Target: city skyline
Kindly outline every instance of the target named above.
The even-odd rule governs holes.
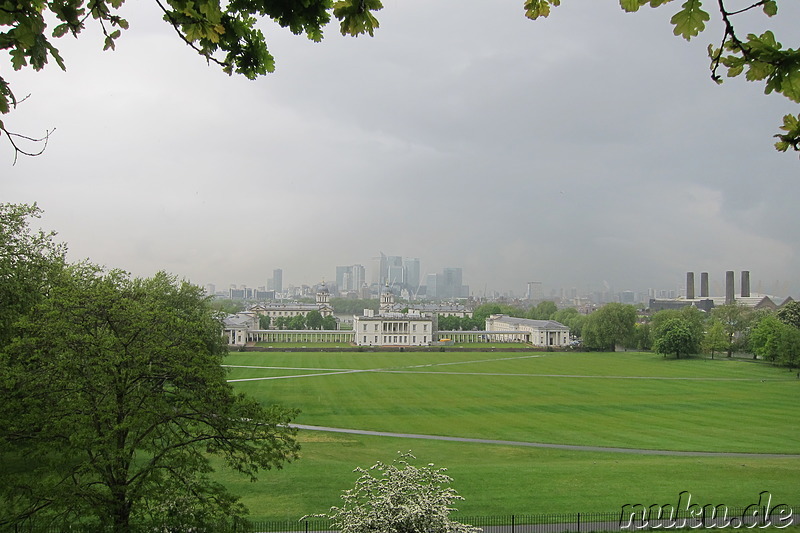
[[[266,284],[273,268],[284,269],[284,285],[333,280],[336,265],[370,264],[379,251],[422,260],[420,277],[457,265],[472,294],[525,293],[529,281],[541,281],[545,290],[576,287],[580,292],[682,287],[687,269],[721,278],[726,270],[751,270],[754,288],[800,295],[800,212],[794,204],[800,193],[798,155],[777,153],[772,146],[782,116],[797,109],[792,102],[740,77],[718,86],[709,79],[707,47],[721,36],[720,21],[710,20],[708,31],[689,42],[674,36],[669,21],[677,4],[626,15],[616,2],[564,2],[547,20],[527,21],[520,2],[462,2],[456,10],[449,3],[390,0],[377,15],[381,24],[373,38],[344,38],[332,23],[322,43],[312,43],[268,22],[262,26],[277,63],[276,72],[254,81],[223,75],[178,40],[155,4],[127,3],[123,12],[130,25],[112,51],[102,52],[103,35],[93,26],[80,38],[58,41],[68,69],[8,71],[17,96],[32,95],[2,120],[10,130],[36,137],[56,127],[43,156],[12,161],[9,143],[0,141],[0,201],[36,203],[46,212],[40,224],[69,245],[69,256],[149,277],[161,269],[197,283]],[[800,2],[782,3],[780,17],[743,16],[742,32],[773,30],[779,41],[797,33],[790,21],[800,19]]]

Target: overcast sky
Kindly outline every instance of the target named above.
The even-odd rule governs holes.
[[[520,0],[385,0],[376,37],[341,37],[334,21],[320,44],[265,23],[263,28],[278,67],[275,73],[254,81],[224,75],[185,46],[161,19],[154,3],[136,0],[122,11],[132,24],[113,52],[104,52],[97,31],[58,41],[69,71],[11,72],[7,59],[0,68],[18,96],[31,95],[14,113],[3,118],[10,129],[33,135],[57,128],[44,155],[12,162],[10,146],[0,141],[0,201],[35,202],[47,213],[41,224],[69,244],[70,256],[148,276],[163,269],[198,283],[265,285],[274,268],[283,268],[285,285],[332,280],[336,265],[365,264],[380,253],[420,258],[423,273],[461,266],[474,295],[509,290],[524,295],[526,281],[542,281],[546,294],[563,286],[595,291],[608,283],[614,290],[683,287],[686,271],[709,271],[713,287],[722,287],[725,270],[751,270],[752,291],[799,297],[800,161],[796,154],[777,153],[772,146],[782,115],[799,110],[782,95],[763,95],[763,86],[737,78],[718,86],[709,79],[706,46],[720,40],[719,23],[690,43],[672,35],[669,19],[680,4],[625,15],[614,0],[567,0],[545,20],[526,20]],[[787,46],[796,47],[800,2],[784,3],[772,27]],[[762,31],[766,23],[757,18],[741,32]]]

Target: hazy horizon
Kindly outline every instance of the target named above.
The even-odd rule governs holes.
[[[332,279],[336,265],[369,264],[379,252],[421,259],[423,274],[460,266],[473,294],[510,291],[524,295],[527,281],[541,281],[545,290],[576,287],[580,291],[684,288],[686,271],[705,272],[723,284],[725,271],[750,270],[752,292],[786,287],[786,295],[799,295],[800,162],[796,153],[778,154],[772,146],[784,113],[797,113],[797,106],[781,95],[763,95],[763,85],[735,78],[718,87],[710,78],[706,47],[722,37],[719,22],[689,43],[673,35],[669,21],[678,4],[625,15],[616,1],[566,1],[545,20],[529,21],[523,15],[523,0],[424,3],[419,0],[388,0],[377,15],[381,24],[374,37],[342,38],[335,22],[327,27],[323,43],[313,43],[267,22],[262,27],[277,64],[276,72],[254,81],[224,75],[182,43],[149,2],[130,3],[122,10],[132,27],[119,38],[116,51],[102,52],[103,37],[93,28],[80,37],[57,40],[69,71],[50,65],[40,73],[29,70],[4,74],[17,96],[32,95],[3,119],[10,130],[34,136],[56,127],[44,156],[11,162],[12,149],[0,138],[0,202],[36,202],[46,213],[40,224],[69,245],[70,256],[148,276],[162,269],[201,284],[264,286],[275,267],[284,269],[284,286]],[[777,20],[749,16],[741,21],[743,33],[771,27],[779,40],[795,36],[800,3],[783,4]]]

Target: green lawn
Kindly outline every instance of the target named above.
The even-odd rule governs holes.
[[[384,431],[522,441],[671,450],[723,451],[800,454],[799,381],[787,371],[747,361],[690,359],[673,360],[650,354],[626,353],[357,353],[261,353],[232,353],[226,364],[273,368],[231,368],[230,379],[279,378],[235,383],[236,388],[267,403],[275,402],[302,409],[297,423]],[[291,518],[322,511],[337,503],[339,492],[354,482],[353,467],[371,465],[378,459],[390,462],[398,450],[410,450],[422,461],[448,467],[456,488],[468,499],[459,506],[464,515],[617,510],[624,503],[661,504],[677,500],[677,493],[688,489],[700,503],[747,505],[764,489],[790,504],[800,503],[800,458],[684,457],[588,452],[324,433],[302,431],[302,458],[279,472],[267,472],[256,485],[224,477],[243,497],[256,519]]]

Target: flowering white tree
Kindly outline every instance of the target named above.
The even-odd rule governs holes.
[[[343,503],[341,507],[332,506],[327,516],[342,533],[478,533],[481,529],[454,521],[448,515],[455,510],[451,506],[454,501],[465,499],[449,486],[453,479],[446,474],[446,468],[435,468],[432,463],[418,468],[408,462],[416,458],[410,453],[399,453],[398,457],[390,465],[379,461],[367,470],[359,467],[353,471],[361,473],[353,489],[344,490],[341,496]]]

